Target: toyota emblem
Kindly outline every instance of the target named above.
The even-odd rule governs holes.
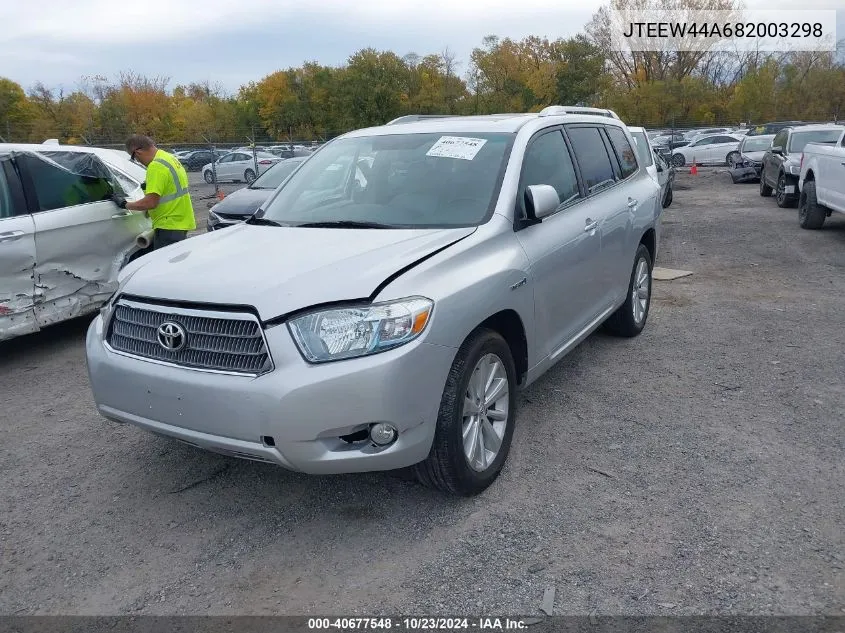
[[[166,350],[170,352],[176,352],[184,348],[187,341],[187,335],[185,330],[180,324],[170,321],[162,323],[158,328],[157,333],[157,338],[160,345]]]

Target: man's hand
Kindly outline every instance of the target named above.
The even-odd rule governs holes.
[[[120,208],[125,209],[127,205],[127,201],[125,197],[120,196],[114,193],[111,198],[114,203]]]

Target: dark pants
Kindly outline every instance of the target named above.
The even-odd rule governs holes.
[[[152,247],[152,251],[169,245],[174,244],[187,238],[187,230],[155,229]]]

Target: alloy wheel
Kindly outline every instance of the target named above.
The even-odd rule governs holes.
[[[634,321],[639,325],[645,317],[648,305],[650,288],[649,281],[649,270],[647,261],[644,259],[640,259],[637,266],[632,287],[632,308]]]
[[[462,417],[462,432],[464,453],[470,467],[477,472],[483,472],[494,462],[502,444],[508,422],[509,390],[507,373],[503,362],[497,355],[491,353],[483,356],[476,365],[471,375],[464,398]]]

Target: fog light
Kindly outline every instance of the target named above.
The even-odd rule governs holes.
[[[396,429],[391,425],[383,423],[376,423],[370,427],[370,439],[376,444],[380,446],[385,446],[395,441],[397,434]]]

